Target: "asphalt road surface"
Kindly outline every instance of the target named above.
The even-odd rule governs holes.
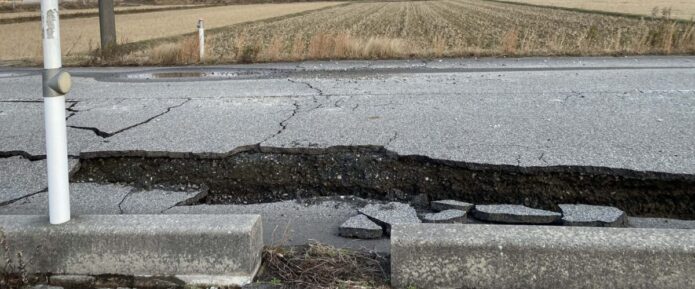
[[[555,58],[313,62],[202,67],[160,68],[71,68],[74,89],[68,96],[69,153],[75,166],[80,154],[124,151],[222,153],[250,145],[286,148],[377,145],[401,155],[419,155],[449,161],[526,166],[592,166],[695,175],[695,57],[621,57],[617,58]],[[39,211],[45,194],[43,111],[40,70],[31,68],[0,68],[0,205],[0,213],[30,213]],[[196,195],[167,192],[136,196],[144,199],[151,197],[152,206],[138,209],[126,208],[123,196],[135,197],[123,188],[109,188],[121,193],[106,203],[117,213],[165,212],[180,201]],[[74,190],[98,198],[101,188],[82,185]],[[85,200],[83,213],[102,210]],[[352,211],[337,213],[333,218],[343,218]]]

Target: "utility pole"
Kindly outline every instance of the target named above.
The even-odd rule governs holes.
[[[116,30],[115,21],[114,4],[114,0],[98,0],[99,8],[100,37],[101,39],[101,51],[103,52],[108,50],[112,46],[116,45]]]
[[[41,0],[41,22],[43,45],[44,70],[42,76],[46,146],[49,211],[50,224],[61,224],[70,220],[70,209],[68,171],[66,120],[65,111],[65,96],[71,87],[71,79],[70,74],[62,70],[58,0]]]

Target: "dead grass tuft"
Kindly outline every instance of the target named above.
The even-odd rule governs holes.
[[[186,37],[176,43],[170,43],[158,46],[151,50],[150,51],[149,59],[156,63],[164,65],[189,64],[197,63],[199,60],[199,46],[197,38],[193,37]]]
[[[356,251],[340,249],[327,245],[315,243],[307,246],[297,247],[268,247],[263,254],[263,267],[259,278],[264,281],[276,284],[281,283],[284,288],[305,288],[309,289],[328,288],[359,288],[384,286],[388,283],[387,266],[387,258],[372,252]]]

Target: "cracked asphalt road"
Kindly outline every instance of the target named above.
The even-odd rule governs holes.
[[[242,146],[255,145],[287,148],[306,147],[315,148],[352,145],[379,145],[402,155],[418,155],[452,161],[530,166],[574,165],[605,167],[695,175],[695,57],[670,57],[479,59],[317,62],[169,68],[72,68],[74,85],[68,97],[69,155],[76,160],[81,153],[97,154],[114,151],[144,151],[156,153],[226,153]],[[38,200],[45,182],[36,169],[44,161],[44,146],[40,70],[27,68],[0,68],[0,204],[7,206],[32,197]],[[157,73],[200,71],[263,71],[254,77],[197,79],[156,78]],[[24,178],[16,172],[37,172]],[[172,206],[170,200],[161,207]]]

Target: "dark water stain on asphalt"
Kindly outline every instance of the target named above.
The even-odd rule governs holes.
[[[493,203],[512,203],[558,211],[557,203],[577,203],[615,206],[625,210],[629,215],[695,219],[695,175],[646,172],[602,167],[568,166],[528,167],[457,162],[433,159],[421,156],[400,156],[381,147],[372,146],[292,149],[251,146],[226,154],[206,154],[135,152],[96,153],[82,156],[80,168],[73,177],[75,181],[90,181],[106,183],[124,183],[143,188],[175,188],[193,184],[209,188],[208,197],[202,201],[210,204],[255,203],[321,196],[350,195],[371,199],[409,201],[426,195],[429,200],[454,199],[480,204]]]

